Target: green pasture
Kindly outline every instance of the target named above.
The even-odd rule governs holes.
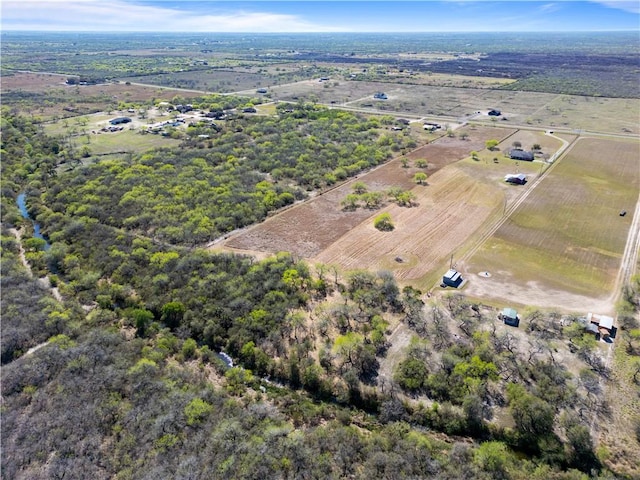
[[[545,179],[516,211],[469,261],[469,271],[509,271],[513,282],[523,284],[533,280],[549,287],[586,295],[600,296],[611,289],[619,267],[640,185],[640,173],[637,162],[638,143],[622,140],[582,139],[574,147],[549,173]],[[624,217],[618,216],[621,209],[627,209],[631,214]]]
[[[134,153],[142,153],[151,149],[162,147],[173,147],[179,145],[180,140],[173,139],[159,135],[149,134],[142,134],[137,130],[125,130],[112,133],[102,133],[98,135],[91,135],[91,142],[86,142],[86,136],[78,137],[79,145],[87,145],[90,149],[92,155],[101,155],[116,152],[124,151]]]

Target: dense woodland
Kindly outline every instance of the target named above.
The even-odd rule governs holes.
[[[459,295],[448,295],[443,303],[424,304],[422,292],[410,287],[400,288],[390,272],[340,271],[332,265],[310,265],[284,252],[261,261],[249,256],[207,253],[202,244],[375,165],[411,145],[408,137],[383,130],[377,121],[301,103],[270,117],[237,116],[208,141],[187,140],[179,147],[70,167],[64,139],[45,136],[38,123],[6,108],[2,112],[2,478],[190,478],[317,478],[560,479],[615,478],[596,455],[589,429],[594,413],[606,418],[608,407],[599,392],[608,375],[593,339],[557,314],[527,311],[527,343],[508,333],[496,332],[492,311]],[[391,377],[380,375],[392,328],[402,321],[415,335]],[[18,192],[26,192],[30,214],[40,223],[49,243],[32,237],[32,224],[21,217],[15,203]],[[625,295],[625,329],[634,332],[639,285]],[[574,375],[556,358],[558,345],[571,348],[580,373]],[[638,354],[640,340],[629,335],[629,353]],[[229,367],[218,353],[229,354],[235,363]],[[33,277],[20,261],[21,246]],[[64,301],[55,300],[49,287],[56,287]],[[21,228],[21,243],[8,228]],[[508,420],[494,422],[497,413]],[[47,276],[50,286],[37,279]]]

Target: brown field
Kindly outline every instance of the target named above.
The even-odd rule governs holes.
[[[561,306],[568,309],[590,308],[611,312],[613,307],[611,300],[619,288],[615,283],[638,195],[640,176],[637,141],[588,138],[581,138],[541,183],[513,214],[462,268],[474,279],[465,290],[468,295],[486,298],[499,298],[522,304],[534,303],[540,306]],[[476,278],[475,274],[484,271],[492,272],[490,278]],[[625,208],[631,213],[623,218],[617,214]]]
[[[413,117],[437,116],[460,120],[480,112],[486,113],[487,109],[496,108],[502,110],[503,116],[493,120],[502,124],[506,122],[521,125],[562,128],[578,131],[585,130],[597,132],[640,134],[640,99],[599,98],[531,92],[500,90],[482,86],[462,88],[449,86],[384,82],[373,82],[335,79],[327,81],[309,80],[271,87],[272,99],[291,101],[299,99],[317,101],[321,103],[360,108],[369,108],[384,113],[400,113]],[[388,100],[375,100],[372,95],[380,90],[388,95]],[[484,114],[474,119],[487,121],[491,119]]]
[[[492,194],[490,187],[465,174],[454,166],[442,170],[431,177],[428,186],[414,188],[418,206],[407,208],[391,205],[383,210],[391,215],[395,228],[393,232],[380,232],[374,228],[371,219],[367,219],[347,234],[343,236],[314,258],[316,262],[339,265],[345,269],[393,270],[399,280],[418,281],[435,269],[458,247],[483,224],[501,202],[501,198]]]
[[[178,90],[121,83],[114,83],[78,86],[65,85],[66,75],[31,73],[19,73],[1,77],[1,90],[4,104],[10,104],[14,101],[8,93],[12,92],[27,94],[23,100],[19,100],[21,109],[30,114],[46,119],[58,117],[68,117],[97,112],[106,109],[110,105],[116,105],[120,102],[136,102],[140,103],[149,102],[154,99],[170,100],[177,95],[185,95],[182,91]],[[46,101],[46,96],[53,96],[57,101]],[[71,107],[72,111],[64,110]]]
[[[413,190],[417,198],[417,206],[410,208],[387,205],[384,209],[373,211],[364,209],[348,212],[341,209],[340,202],[351,190],[354,179],[309,201],[273,216],[264,222],[234,236],[225,242],[223,246],[237,250],[273,252],[287,250],[300,257],[324,263],[336,263],[345,268],[379,268],[396,269],[400,278],[419,278],[429,269],[429,265],[442,260],[441,248],[446,250],[445,256],[454,248],[450,238],[466,239],[469,226],[463,217],[474,217],[473,230],[478,226],[495,205],[502,202],[502,193],[493,196],[485,185],[476,185],[471,176],[458,169],[445,173],[441,169],[467,156],[470,150],[482,150],[486,138],[507,138],[514,130],[491,127],[467,127],[468,139],[444,137],[405,155],[410,161],[409,168],[402,168],[400,157],[359,177],[356,181],[362,181],[373,191],[383,191],[394,185]],[[384,211],[390,211],[397,227],[394,232],[383,233],[373,229],[371,218]],[[412,166],[414,160],[426,159],[429,165],[426,171],[430,177],[427,186],[416,186],[412,180],[414,173],[420,170]],[[448,228],[452,233],[442,240],[434,238],[429,246],[419,238],[427,234],[426,229],[434,229],[434,235]],[[506,161],[498,165],[491,164],[491,168],[504,170],[493,175],[501,179],[510,167]],[[460,192],[470,199],[469,204],[460,202],[449,211],[449,206]],[[400,263],[394,261],[395,256],[402,256],[405,261]],[[370,246],[365,250],[359,246],[365,240]],[[341,246],[346,242],[351,246]]]

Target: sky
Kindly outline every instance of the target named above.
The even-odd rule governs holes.
[[[2,30],[43,31],[79,31],[108,32],[112,31],[197,32],[249,32],[253,33],[286,32],[482,32],[609,31],[631,30],[640,32],[640,0],[557,1],[482,0],[342,1],[338,0],[322,1],[301,0],[291,1],[170,0],[3,0],[0,4],[0,26]]]

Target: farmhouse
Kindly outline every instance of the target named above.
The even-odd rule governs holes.
[[[112,125],[117,125],[131,122],[132,121],[131,118],[127,117],[118,117],[113,119],[112,119],[108,122]]]
[[[504,308],[499,316],[499,318],[503,320],[505,324],[516,327],[520,326],[519,325],[519,321],[516,310],[512,308]]]
[[[462,283],[463,279],[460,274],[460,273],[453,269],[450,269],[444,274],[443,279],[443,284],[446,286],[450,286],[456,288]]]
[[[512,149],[509,153],[510,158],[512,159],[526,161],[533,161],[534,159],[534,155],[532,152],[519,149]]]
[[[526,177],[524,174],[520,173],[521,174],[509,174],[505,176],[504,181],[508,183],[520,185],[523,185],[527,182]]]

